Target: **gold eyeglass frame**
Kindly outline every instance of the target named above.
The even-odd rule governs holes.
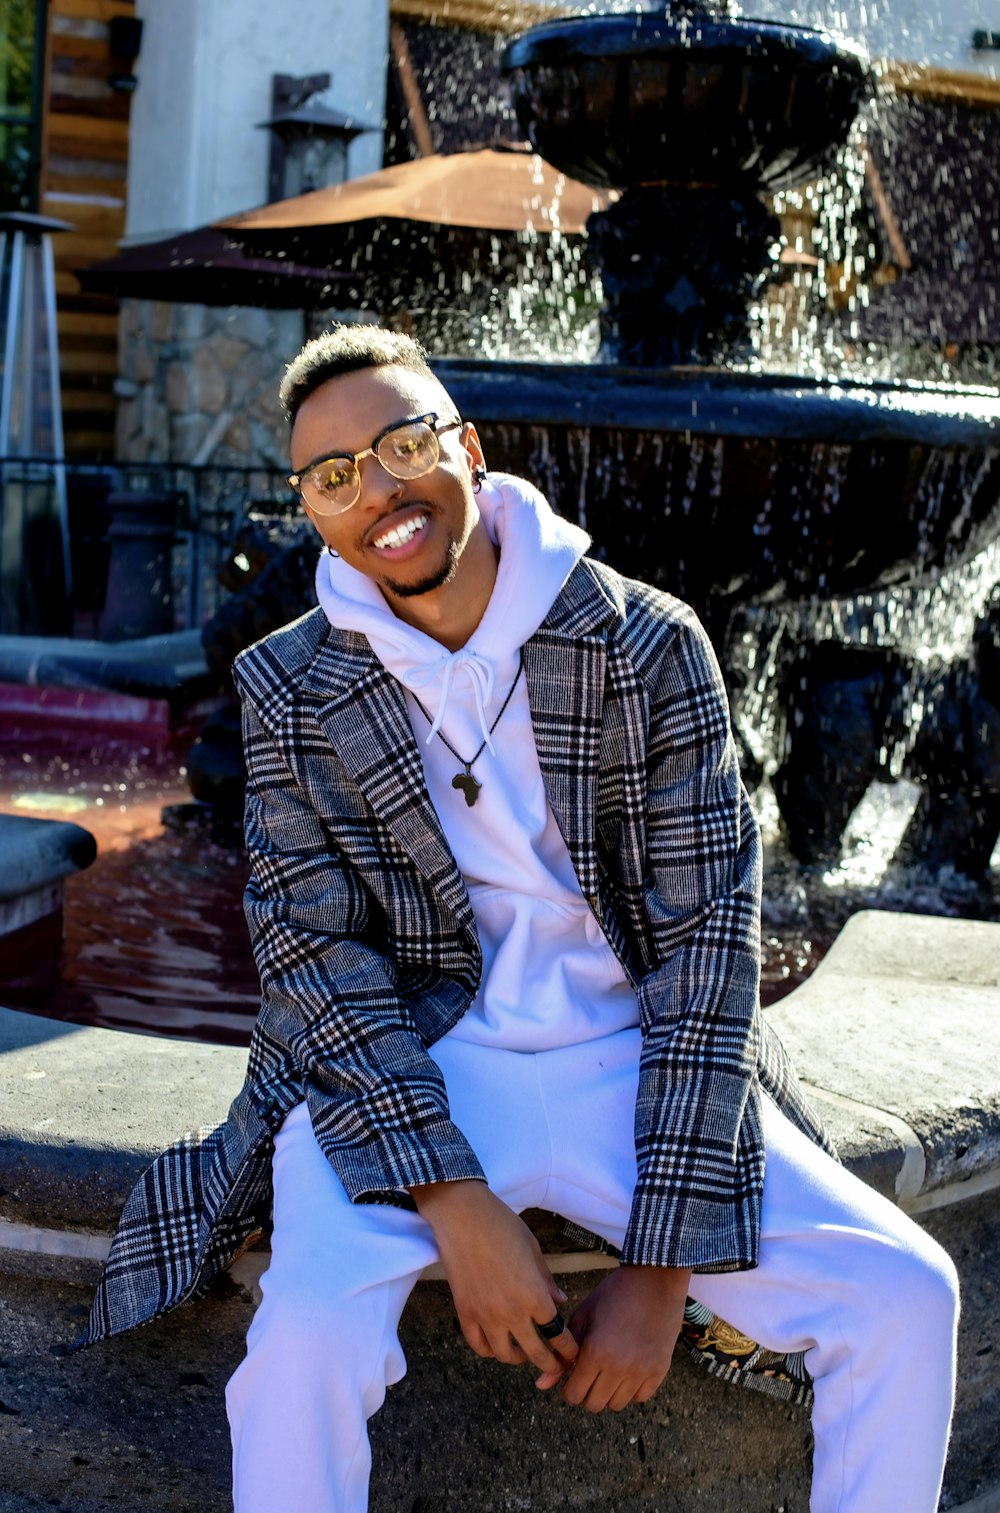
[[[461,417],[441,424],[436,411],[405,418],[389,425],[379,432],[369,447],[359,453],[325,453],[314,459],[298,472],[290,475],[287,480],[289,487],[302,498],[304,481],[313,470],[326,464],[337,462],[348,462],[353,465],[357,481],[355,494],[349,503],[336,510],[327,512],[327,519],[345,513],[357,503],[361,493],[360,462],[369,456],[375,456],[388,475],[403,482],[428,475],[440,461],[440,435],[463,424]],[[420,423],[427,425],[436,443],[436,454],[430,466],[415,473],[399,474],[381,458],[378,450],[382,442],[395,431]],[[319,514],[325,513],[310,505]]]

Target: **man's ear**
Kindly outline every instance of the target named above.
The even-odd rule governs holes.
[[[461,434],[462,445],[468,459],[471,473],[475,474],[478,469],[486,467],[485,459],[481,443],[474,425],[470,422],[464,422]]]

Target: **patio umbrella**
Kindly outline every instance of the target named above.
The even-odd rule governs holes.
[[[309,266],[287,258],[268,258],[242,250],[221,230],[208,226],[173,237],[129,248],[116,256],[76,270],[84,292],[105,294],[117,298],[129,297],[220,306],[239,305],[277,309],[316,309],[356,305],[358,291],[350,289],[350,275],[327,268]]]
[[[371,243],[373,226],[381,222],[409,222],[420,226],[512,235],[581,236],[590,212],[606,207],[614,193],[596,191],[558,172],[530,149],[494,148],[430,155],[333,186],[226,218],[215,224],[255,256],[282,256],[292,251],[309,263],[337,268],[356,262],[356,254]]]
[[[379,311],[382,319],[418,326],[422,340],[444,351],[476,350],[485,324],[506,324],[504,291],[531,285],[534,300],[544,302],[551,283],[553,307],[560,308],[566,288],[586,283],[585,267],[574,245],[584,243],[587,216],[609,203],[614,193],[596,191],[556,171],[529,148],[494,147],[431,155],[330,187],[220,220],[216,226],[253,256],[296,259],[348,275],[351,304]],[[540,238],[541,256],[530,244]]]

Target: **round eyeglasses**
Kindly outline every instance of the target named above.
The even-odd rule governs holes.
[[[343,453],[310,462],[300,473],[288,477],[288,484],[318,516],[333,516],[348,510],[357,502],[361,492],[360,461],[374,455],[384,470],[398,480],[410,480],[426,475],[436,467],[440,459],[439,435],[462,425],[460,418],[441,423],[435,412],[397,422],[383,430],[366,450],[358,454]]]

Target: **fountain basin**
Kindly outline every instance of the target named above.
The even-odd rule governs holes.
[[[590,257],[602,274],[601,357],[609,362],[667,367],[749,356],[753,301],[776,268],[781,226],[764,203],[763,194],[799,184],[831,167],[847,139],[870,81],[864,50],[825,31],[732,16],[726,4],[662,2],[628,14],[602,14],[551,21],[532,28],[507,47],[503,60],[520,126],[535,149],[553,166],[593,187],[623,189],[621,200],[588,219]]]
[[[687,598],[713,629],[737,602],[851,594],[913,581],[970,558],[994,537],[1000,524],[1000,397],[995,390],[783,377],[707,370],[496,362],[486,366],[440,358],[433,365],[465,416],[476,421],[489,465],[533,478],[556,507],[592,532],[596,553],[620,570]]]
[[[789,187],[821,172],[844,143],[869,83],[865,50],[826,31],[715,13],[705,7],[671,8],[662,4],[645,11],[559,19],[536,26],[508,46],[502,66],[510,78],[519,124],[532,145],[550,164],[594,187],[632,187],[658,181],[718,184],[745,177],[771,190]]]

